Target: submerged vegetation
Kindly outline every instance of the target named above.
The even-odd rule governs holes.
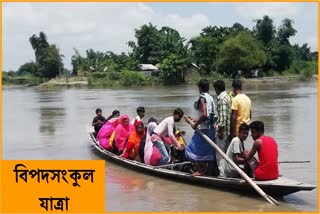
[[[63,62],[64,56],[54,44],[49,44],[46,34],[40,31],[39,36],[33,35],[28,39],[35,53],[35,62],[28,62],[20,66],[17,71],[3,72],[2,80],[4,84],[23,84],[36,85],[58,77],[66,80],[65,84],[69,85],[71,81],[76,81],[69,76],[77,76],[85,78],[89,86],[98,87],[129,86],[140,86],[164,84],[192,84],[205,77],[211,80],[221,79],[278,76],[288,76],[292,75],[299,76],[301,80],[311,79],[318,70],[318,52],[312,52],[307,44],[300,45],[290,43],[289,39],[298,32],[294,28],[294,20],[284,19],[279,27],[274,26],[273,19],[268,16],[264,16],[256,21],[253,29],[249,29],[236,22],[231,27],[211,26],[206,27],[195,37],[188,41],[175,29],[165,26],[159,28],[151,23],[146,24],[135,30],[135,40],[127,43],[132,50],[128,53],[117,54],[110,51],[102,52],[88,49],[83,57],[77,49],[71,59],[72,71],[65,70]],[[142,72],[141,64],[151,64],[157,67],[157,75],[151,75],[152,71],[148,73]],[[57,81],[60,85],[64,83]]]

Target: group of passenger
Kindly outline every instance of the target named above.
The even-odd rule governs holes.
[[[172,115],[159,122],[155,119],[151,117],[146,125],[141,121],[145,114],[145,107],[137,107],[137,116],[130,122],[128,115],[120,115],[120,112],[116,110],[106,119],[102,116],[101,108],[96,110],[97,115],[94,119],[92,123],[94,127],[100,146],[124,158],[141,162],[152,166],[171,164],[174,158],[170,154],[172,147],[177,151],[183,151],[186,159],[190,160],[194,164],[193,176],[207,175],[233,177],[239,177],[237,172],[198,132],[194,132],[190,142],[186,145],[181,135],[175,126],[175,123],[180,122],[185,113],[179,108],[175,109]],[[264,136],[264,125],[262,121],[255,121],[250,124],[251,116],[251,101],[249,97],[242,93],[242,82],[239,80],[234,80],[232,84],[233,92],[227,93],[225,89],[225,84],[223,80],[218,80],[213,85],[217,96],[216,103],[209,93],[209,80],[203,79],[198,82],[199,95],[196,99],[193,105],[198,114],[195,118],[187,117],[194,122],[191,126],[194,130],[198,128],[219,146],[226,154],[231,159],[249,175],[258,180],[272,180],[278,178],[278,151],[277,144],[273,138]],[[244,143],[248,136],[250,130],[254,142],[250,151],[245,150]],[[258,154],[259,162],[255,160],[254,155]]]
[[[145,113],[145,107],[137,107],[137,116],[130,122],[128,115],[120,115],[120,111],[116,110],[106,119],[102,116],[102,110],[97,108],[96,112],[97,116],[93,120],[92,124],[94,127],[97,138],[101,147],[118,155],[127,159],[133,160],[155,166],[160,165],[164,165],[170,162],[170,158],[169,155],[171,150],[170,145],[174,145],[179,150],[184,150],[183,146],[185,143],[179,132],[174,126],[174,122],[179,122],[184,114],[182,110],[178,108],[174,110],[173,115],[165,119],[158,124],[156,119],[150,118],[146,128],[142,120]]]

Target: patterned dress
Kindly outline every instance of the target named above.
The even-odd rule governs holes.
[[[199,134],[195,132],[185,150],[185,155],[188,160],[195,162],[201,162],[214,161],[215,159],[215,151],[213,147]],[[212,111],[215,115],[217,115],[216,111],[216,107],[214,103],[213,99],[209,94],[205,93],[206,94],[201,94],[196,100],[194,107],[198,112],[200,117],[201,113],[199,109],[199,104],[200,98],[203,98],[206,105],[207,113],[208,116]],[[201,131],[206,135],[213,141],[215,140],[215,131],[212,125],[207,125],[209,124],[205,122],[201,122],[200,127]]]
[[[186,148],[185,152],[186,158],[193,162],[210,161],[214,161],[215,159],[215,151],[212,146],[201,137],[201,135],[196,132],[195,132]],[[204,130],[200,130],[205,134],[211,139],[213,140],[215,138],[215,134],[214,129],[202,129]]]

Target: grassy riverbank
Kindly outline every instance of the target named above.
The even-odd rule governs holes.
[[[40,84],[39,87],[45,88],[49,88],[66,87],[87,87],[88,85],[88,81],[86,77],[67,77],[65,78],[55,78],[50,80],[50,81]]]
[[[2,74],[2,84],[5,85],[17,85],[24,86],[22,85],[29,86],[33,86],[38,85],[48,80],[40,78],[31,75],[13,76],[6,75],[6,74],[4,71]]]
[[[129,87],[154,86],[167,85],[161,78],[147,76],[141,73],[132,71],[125,71],[123,72],[112,72],[108,73],[104,72],[97,72],[87,75],[86,77],[82,76],[71,77],[55,78],[48,81],[30,75],[9,77],[11,76],[2,76],[2,83],[4,86],[9,85],[32,86],[36,86],[44,88],[74,87],[110,88]],[[267,83],[283,81],[284,82],[292,80],[299,81],[317,80],[318,76],[316,72],[303,71],[294,73],[289,71],[287,71],[280,75],[274,72],[272,76],[255,78],[241,78],[243,82],[250,83]],[[198,73],[193,73],[185,76],[185,85],[196,85],[200,79],[204,78],[208,79],[212,83],[219,79],[223,79],[227,84],[231,84],[232,79],[218,74],[207,76],[202,76]]]

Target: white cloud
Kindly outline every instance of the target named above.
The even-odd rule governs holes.
[[[307,42],[313,50],[317,50],[317,9],[314,9],[317,4],[305,3],[214,3],[210,4],[204,3],[181,4],[169,3],[154,4],[136,3],[3,3],[2,25],[3,29],[3,70],[12,69],[16,70],[21,64],[34,59],[34,53],[29,42],[29,37],[42,31],[47,34],[49,42],[58,45],[61,51],[65,56],[65,65],[71,69],[70,58],[74,53],[73,48],[77,48],[83,55],[88,48],[101,51],[126,52],[130,50],[126,43],[131,40],[135,40],[134,29],[150,22],[158,27],[167,26],[177,29],[183,37],[188,39],[199,34],[202,28],[211,25],[230,26],[237,21],[250,29],[254,24],[251,20],[259,18],[266,14],[273,18],[277,27],[283,18],[292,18],[295,22],[294,26],[298,31],[297,35],[289,40],[301,44]]]
[[[32,34],[37,34],[41,31],[45,32],[48,37],[49,43],[53,43],[58,45],[62,54],[66,55],[65,63],[68,68],[71,68],[70,59],[74,53],[73,48],[79,49],[81,53],[90,48],[101,51],[113,51],[117,53],[130,51],[125,42],[135,39],[134,34],[134,29],[150,22],[160,27],[165,25],[177,29],[182,35],[188,39],[198,34],[203,28],[209,24],[208,17],[202,14],[191,14],[187,16],[183,16],[176,14],[165,14],[157,12],[147,5],[142,3],[3,3],[3,70],[13,69],[16,70],[22,64],[34,58],[34,54],[28,40]]]
[[[264,3],[260,2],[262,3],[242,3],[237,6],[236,11],[237,12],[239,16],[253,19],[260,18],[265,15],[269,15],[269,16],[278,20],[285,18],[292,18],[298,15],[301,5],[294,3],[274,2]]]

